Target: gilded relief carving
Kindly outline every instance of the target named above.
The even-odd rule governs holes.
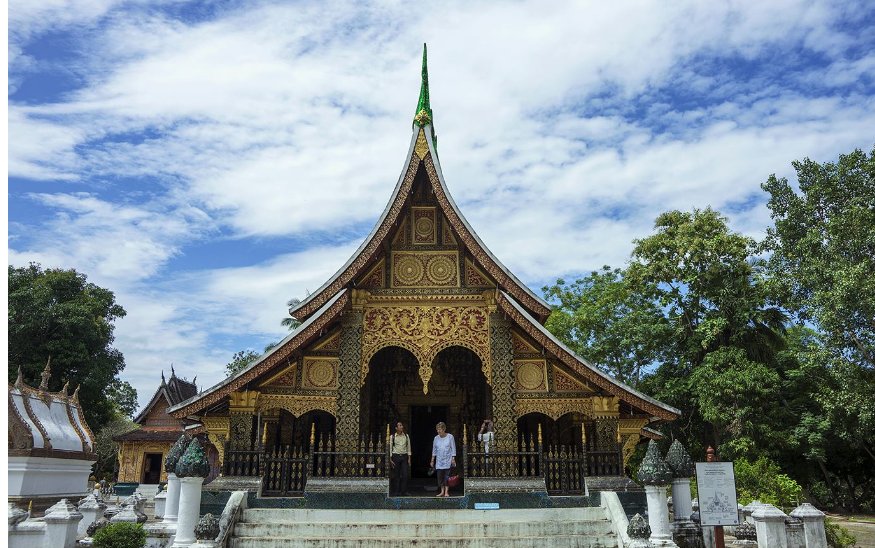
[[[554,387],[557,392],[591,392],[592,390],[589,386],[575,379],[560,369],[554,366],[553,370],[554,376]]]
[[[296,376],[297,362],[292,362],[290,366],[284,368],[278,373],[272,376],[258,386],[260,387],[272,386],[289,387],[296,387]]]
[[[165,442],[155,442],[125,441],[120,444],[119,453],[119,476],[118,481],[125,482],[141,482],[145,455],[148,453],[158,453],[162,455],[161,460],[162,463],[165,455],[170,448],[172,444]],[[160,475],[160,481],[167,481],[166,472],[162,465]]]
[[[302,384],[303,388],[326,390],[333,390],[337,388],[337,373],[340,362],[340,358],[326,357],[305,357],[303,361],[303,367]]]
[[[339,352],[340,348],[340,331],[337,330],[328,335],[315,344],[312,349],[315,352]]]
[[[229,434],[230,422],[229,417],[204,417],[200,420],[206,429],[209,441],[215,446],[219,454],[219,463],[220,469],[224,462],[225,445],[228,440]]]
[[[580,413],[588,416],[591,411],[591,401],[587,398],[518,398],[516,402],[516,419],[530,413],[540,413],[546,415],[555,420],[568,413]]]
[[[412,239],[413,243],[419,245],[433,245],[437,243],[437,232],[436,211],[435,207],[415,207],[411,207],[412,219],[412,230],[413,228]]]
[[[459,287],[459,272],[458,253],[454,251],[430,251],[410,252],[398,251],[392,253],[392,266],[391,287],[397,288]]]
[[[522,360],[514,360],[515,371],[516,375],[516,386],[517,390],[530,391],[547,391],[546,368],[546,360],[542,359],[524,359]]]
[[[416,142],[414,146],[414,152],[420,160],[424,158],[429,151],[427,142],[424,133],[422,129],[420,129],[417,138]]]
[[[596,418],[616,418],[619,414],[619,399],[615,396],[596,396],[592,398],[593,404],[593,412],[592,416]]]
[[[515,356],[521,356],[533,354],[538,354],[540,351],[527,341],[523,336],[516,332],[513,332],[513,348]]]
[[[377,264],[361,279],[357,286],[362,288],[375,289],[383,288],[385,285],[385,264],[383,260],[379,260]]]
[[[259,402],[259,410],[266,411],[272,409],[283,409],[298,418],[309,411],[318,410],[324,411],[336,416],[337,412],[337,397],[333,395],[316,396],[294,395],[264,394]]]
[[[473,351],[482,361],[482,369],[487,381],[491,383],[491,368],[488,313],[486,307],[456,306],[435,303],[431,305],[395,306],[367,306],[364,310],[360,385],[364,383],[368,370],[370,360],[377,351],[387,346],[398,346],[410,350],[418,360],[424,393],[428,393],[428,384],[432,373],[431,364],[438,353],[445,348],[452,346],[463,346]]]
[[[468,287],[494,287],[494,285],[489,278],[480,269],[476,267],[472,261],[466,259],[465,264],[465,285]]]

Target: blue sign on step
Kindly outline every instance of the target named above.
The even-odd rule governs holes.
[[[499,510],[499,503],[495,502],[483,502],[481,503],[475,503],[474,508],[476,510]]]

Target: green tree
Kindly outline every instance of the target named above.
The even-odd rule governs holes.
[[[39,386],[41,373],[50,357],[52,366],[48,389],[58,392],[67,381],[71,389],[80,386],[79,397],[87,422],[96,431],[116,416],[130,413],[135,390],[116,376],[125,366],[123,354],[113,347],[115,320],[125,316],[125,310],[116,303],[113,292],[86,281],[86,276],[73,270],[45,269],[33,263],[26,267],[8,266],[8,379],[13,382],[20,367],[25,382]]]
[[[875,147],[869,155],[859,150],[840,156],[838,162],[820,164],[809,159],[793,163],[798,179],[799,189],[798,194],[786,179],[771,176],[762,188],[770,195],[768,203],[775,226],[769,230],[763,247],[772,254],[768,263],[772,275],[771,282],[783,305],[797,314],[802,321],[813,322],[826,336],[829,347],[853,363],[868,369],[875,369],[875,278],[872,274],[875,270]]]
[[[647,295],[651,292],[632,291],[621,270],[606,266],[600,271],[595,271],[583,278],[569,284],[560,278],[555,285],[543,288],[543,293],[555,307],[546,324],[547,328],[579,355],[618,379],[637,387],[644,369],[662,361],[662,353],[671,334],[669,326],[658,306]]]
[[[231,376],[243,370],[262,355],[250,349],[245,350],[239,351],[234,354],[231,361],[226,364],[226,375]]]
[[[251,349],[246,349],[237,352],[232,356],[232,360],[226,364],[226,375],[231,376],[241,371],[247,367],[263,355]],[[268,352],[279,344],[278,342],[270,342],[264,348],[264,353]]]
[[[798,178],[798,191],[785,179],[772,176],[762,186],[769,195],[768,203],[774,223],[761,248],[770,255],[767,263],[771,287],[779,303],[793,313],[799,321],[815,328],[807,342],[796,349],[794,357],[810,375],[812,403],[805,411],[796,438],[807,460],[817,464],[834,504],[855,510],[858,505],[875,508],[875,419],[875,314],[875,209],[875,151],[875,147],[868,155],[860,150],[839,157],[837,162],[818,163],[808,159],[792,163]]]

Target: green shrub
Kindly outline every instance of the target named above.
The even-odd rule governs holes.
[[[143,548],[146,543],[146,532],[140,524],[123,522],[121,523],[112,523],[104,527],[96,532],[93,538],[93,548]]]
[[[827,543],[830,548],[848,548],[856,546],[856,538],[846,529],[842,527],[832,520],[828,518],[825,521],[825,527]]]
[[[734,460],[734,467],[738,500],[740,504],[745,505],[754,500],[759,500],[763,502],[787,509],[796,507],[801,502],[802,488],[797,482],[782,472],[780,468],[776,463],[765,457],[761,457],[752,463],[742,458]]]

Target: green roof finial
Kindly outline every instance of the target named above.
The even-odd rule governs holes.
[[[426,44],[423,45],[422,70],[422,74],[421,89],[414,119],[414,123],[420,127],[427,125],[432,124],[433,118],[432,110],[430,106],[428,81],[427,58],[427,53]]]

